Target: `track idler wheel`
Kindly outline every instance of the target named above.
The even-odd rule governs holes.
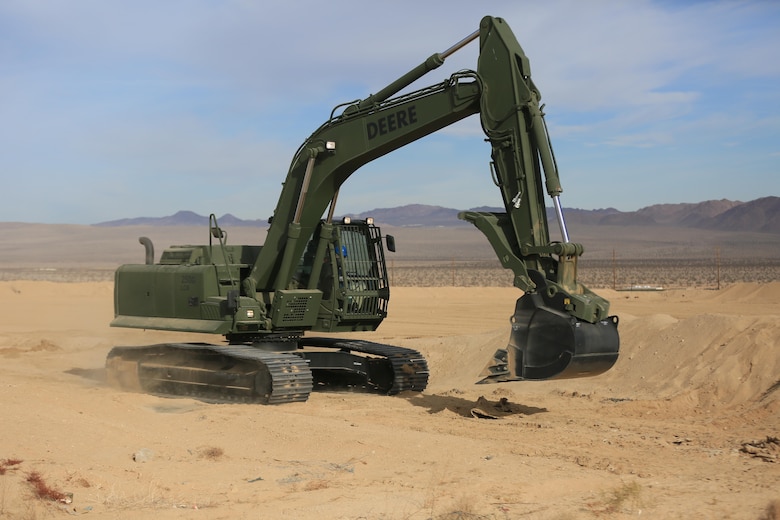
[[[517,300],[515,314],[511,317],[512,331],[507,349],[499,349],[481,374],[484,378],[478,383],[530,380],[563,379],[585,377],[601,374],[611,368],[617,360],[619,348],[619,338],[617,330],[618,318],[613,316],[595,323],[586,322],[548,306],[539,294],[525,294]]]

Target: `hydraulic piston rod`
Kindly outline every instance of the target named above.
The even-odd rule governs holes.
[[[459,50],[464,47],[479,36],[480,31],[477,30],[448,49],[439,54],[440,58],[443,60],[447,58]]]
[[[560,197],[557,195],[553,197],[554,207],[562,236],[563,242],[566,243],[570,242],[568,232],[564,218],[560,201]]]
[[[479,29],[441,53],[435,53],[422,63],[392,83],[375,94],[371,95],[358,103],[358,108],[363,108],[386,100],[390,97],[431,71],[441,66],[448,57],[456,52],[478,37],[480,32]]]

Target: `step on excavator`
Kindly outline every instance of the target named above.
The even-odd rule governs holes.
[[[390,294],[384,250],[395,251],[393,236],[384,236],[371,219],[334,218],[339,188],[357,169],[371,161],[470,116],[478,115],[491,150],[490,174],[503,199],[504,212],[463,211],[458,216],[483,232],[504,267],[514,273],[513,284],[524,293],[517,300],[507,347],[497,351],[480,376],[480,383],[573,378],[597,375],[611,368],[619,355],[618,317],[609,315],[609,303],[577,281],[577,263],[584,246],[570,241],[560,202],[561,185],[540,102],[540,93],[531,79],[529,61],[504,19],[488,16],[482,19],[478,30],[441,53],[437,53],[374,95],[334,107],[330,117],[301,145],[294,156],[263,245],[230,245],[214,214],[210,216],[208,245],[170,246],[155,264],[152,242],[141,237],[147,251],[146,263],[119,266],[115,274],[115,316],[111,326],[224,335],[221,344],[181,343],[113,347],[106,360],[109,381],[122,388],[168,396],[190,396],[205,400],[275,404],[305,401],[314,388],[344,387],[391,394],[424,391],[430,370],[422,354],[416,350],[355,339],[339,339],[330,333],[375,330],[387,315]],[[437,84],[399,95],[402,90],[441,65],[451,55],[478,38],[479,54],[476,70],[461,70]],[[544,192],[552,199],[562,239],[550,241]],[[313,332],[329,333],[321,337],[308,335]]]

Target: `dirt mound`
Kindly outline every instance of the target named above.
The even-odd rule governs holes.
[[[780,398],[780,359],[776,352],[776,338],[780,337],[780,324],[775,316],[735,316],[720,314],[701,314],[681,319],[665,314],[639,316],[623,315],[619,327],[621,338],[621,354],[614,368],[602,376],[580,380],[528,383],[532,385],[544,385],[551,390],[555,388],[572,388],[580,392],[609,393],[612,397],[636,400],[662,400],[677,399],[688,403],[693,408],[754,404],[763,405]],[[437,338],[435,343],[423,338],[408,341],[409,345],[425,353],[432,373],[429,391],[436,392],[472,387],[479,378],[479,374],[495,351],[506,346],[509,336],[509,326],[478,335]],[[755,287],[740,291],[745,299],[764,301],[767,289]],[[722,295],[723,301],[731,301],[733,295]]]
[[[774,316],[738,316],[703,314],[680,320],[670,320],[666,317],[652,317],[632,320],[621,328],[622,342],[622,354],[615,368],[604,377],[615,388],[641,398],[667,398],[685,395],[694,396],[693,402],[698,406],[737,405],[775,399],[780,396],[774,392],[778,385],[780,370],[780,359],[776,354],[776,338],[780,336],[780,324]]]
[[[765,283],[767,284],[753,283],[745,283],[732,285],[717,293],[716,301],[726,302],[731,301],[743,303],[752,303],[775,304],[780,303],[780,282]]]

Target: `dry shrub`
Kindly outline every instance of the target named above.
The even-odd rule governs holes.
[[[611,515],[620,512],[626,507],[637,508],[641,506],[641,486],[636,482],[625,483],[610,491],[602,495],[600,500],[589,503],[588,505],[591,511],[596,515],[605,514]]]
[[[320,479],[309,481],[304,488],[305,491],[312,491],[329,488],[330,484],[326,480]]]
[[[434,520],[490,520],[496,517],[493,515],[484,515],[473,512],[469,510],[464,510],[458,509],[436,516]]]
[[[710,258],[639,258],[620,258],[616,262],[606,259],[585,258],[578,265],[578,280],[591,288],[620,288],[635,285],[659,285],[667,288],[688,287],[714,288],[718,285],[749,282],[764,283],[776,280],[780,277],[780,259],[765,259],[722,258],[719,270]],[[502,268],[496,260],[448,262],[431,260],[415,262],[397,262],[389,270],[391,286],[420,287],[454,286],[511,287],[513,282],[512,271]]]
[[[83,488],[92,488],[92,483],[84,477],[74,473],[73,474],[69,474],[66,480],[70,484]]]
[[[180,501],[176,498],[169,496],[171,490],[168,487],[162,486],[155,482],[150,482],[146,491],[141,493],[135,493],[129,494],[125,492],[124,486],[115,484],[105,488],[99,485],[94,499],[99,503],[103,504],[108,510],[128,510],[161,509],[178,508]]]
[[[27,477],[26,480],[37,497],[43,500],[49,500],[67,503],[69,502],[70,496],[49,486],[38,472],[30,472]]]
[[[0,461],[0,475],[6,474],[7,470],[12,469],[16,469],[15,466],[18,466],[23,461],[19,459],[4,459]]]
[[[431,520],[489,520],[497,517],[493,514],[482,514],[476,511],[475,500],[472,496],[462,496],[447,507],[434,508],[444,511],[432,515]],[[430,504],[433,510],[435,504]]]
[[[759,520],[780,520],[780,499],[770,501],[763,514]]]
[[[224,450],[219,447],[207,446],[209,447],[204,447],[199,450],[199,454],[200,458],[214,461],[219,459],[224,456]]]

